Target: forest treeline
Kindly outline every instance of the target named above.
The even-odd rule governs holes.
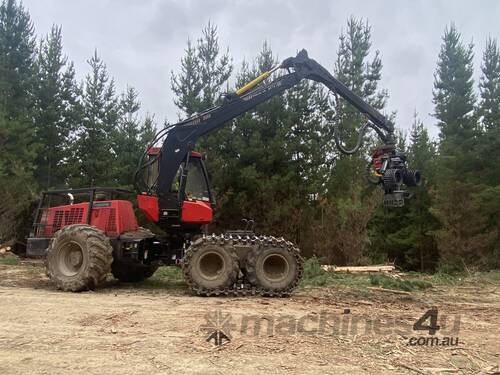
[[[199,142],[198,148],[208,155],[207,164],[217,198],[216,231],[240,226],[242,217],[255,219],[257,231],[285,237],[296,242],[307,256],[315,255],[332,264],[363,264],[374,262],[394,261],[404,269],[425,271],[498,268],[500,264],[500,51],[496,38],[488,38],[481,49],[482,58],[480,82],[474,82],[473,57],[477,47],[464,42],[456,27],[452,23],[445,28],[434,76],[433,103],[440,137],[432,140],[417,113],[408,133],[398,132],[398,145],[407,152],[412,166],[423,171],[424,183],[416,189],[414,198],[403,208],[389,210],[381,207],[381,192],[366,184],[365,171],[371,148],[378,142],[374,134],[368,134],[358,155],[345,156],[337,150],[333,141],[333,128],[337,127],[347,145],[353,144],[363,118],[356,110],[312,82],[303,82],[280,97],[275,97]],[[34,203],[41,190],[65,187],[104,186],[132,187],[134,172],[138,159],[157,128],[152,115],[140,116],[141,103],[134,87],[119,94],[105,64],[96,52],[88,59],[88,71],[83,82],[77,81],[73,64],[63,51],[61,27],[55,25],[47,35],[37,37],[28,10],[14,0],[2,0],[0,12],[0,240],[25,237]],[[278,58],[266,42],[254,59],[235,67],[229,48],[218,39],[216,26],[209,23],[195,40],[188,40],[183,58],[172,75],[171,86],[181,119],[218,103],[224,93],[235,89],[277,64]],[[387,114],[386,104],[389,94],[380,84],[383,67],[381,55],[372,46],[370,25],[364,20],[351,17],[341,31],[336,59],[324,65],[348,87],[380,111]],[[397,113],[388,113],[402,129],[408,127],[397,123]]]

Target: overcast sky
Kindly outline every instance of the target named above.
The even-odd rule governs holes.
[[[228,46],[237,68],[244,58],[253,59],[266,39],[280,59],[293,55],[302,48],[306,48],[310,56],[331,70],[338,46],[338,37],[349,16],[364,17],[372,26],[373,48],[380,50],[383,66],[381,86],[389,91],[388,111],[397,111],[397,125],[402,128],[409,128],[415,108],[433,135],[437,134],[433,113],[432,94],[433,78],[443,30],[451,21],[455,22],[466,44],[473,40],[475,47],[475,80],[479,80],[482,51],[488,36],[496,37],[500,36],[500,1],[442,0],[341,0],[309,0],[305,1],[291,0],[213,0],[209,1],[127,0],[23,0],[32,17],[38,34],[47,34],[52,24],[62,25],[64,49],[69,58],[74,61],[79,79],[83,79],[88,70],[87,60],[96,48],[105,62],[119,89],[123,90],[128,83],[139,91],[144,111],[154,113],[159,124],[166,118],[171,122],[177,120],[178,111],[173,104],[170,86],[171,70],[177,71],[188,38],[197,39],[209,19],[217,25],[222,46]]]

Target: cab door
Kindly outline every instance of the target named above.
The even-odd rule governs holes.
[[[177,180],[179,184],[179,200],[181,204],[181,222],[188,224],[198,224],[202,225],[211,223],[213,218],[213,208],[215,204],[211,191],[205,166],[202,159],[201,154],[195,152],[191,152],[185,163],[180,166],[180,178],[173,180],[175,184]]]

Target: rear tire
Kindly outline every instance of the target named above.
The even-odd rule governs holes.
[[[303,272],[303,260],[298,253],[298,250],[291,245],[291,243],[270,238],[269,242],[261,247],[255,248],[248,256],[246,264],[246,272],[249,282],[253,285],[264,290],[264,295],[269,295],[274,293],[291,292],[298,284]]]
[[[111,271],[114,277],[115,278],[122,282],[140,282],[145,280],[151,277],[155,273],[158,268],[158,265],[150,264],[149,265],[143,264],[137,261],[129,260],[115,260],[111,266]]]
[[[56,286],[60,289],[66,291],[78,292],[93,289],[105,279],[111,268],[113,250],[109,240],[102,231],[93,226],[78,224],[67,226],[56,232],[49,245],[45,262],[47,275]]]

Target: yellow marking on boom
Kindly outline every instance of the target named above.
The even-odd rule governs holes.
[[[236,91],[237,96],[241,95],[249,90],[254,87],[265,79],[269,77],[270,73],[269,71],[266,71],[259,76],[242,87]]]

